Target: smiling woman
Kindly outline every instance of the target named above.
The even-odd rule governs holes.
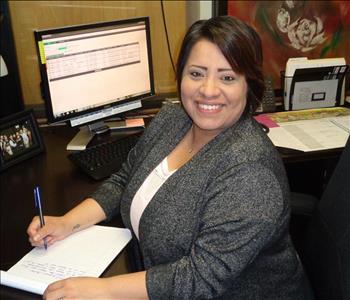
[[[126,227],[132,231],[134,244],[141,253],[140,268],[139,272],[102,279],[74,278],[56,282],[49,286],[45,293],[46,299],[69,298],[109,298],[118,299],[133,298],[147,299],[307,299],[308,286],[304,285],[304,273],[289,236],[289,188],[284,168],[277,151],[252,115],[262,96],[264,88],[262,65],[261,43],[259,37],[251,27],[236,18],[225,16],[197,22],[192,25],[185,36],[177,63],[177,84],[183,105],[165,104],[146,129],[121,169],[102,184],[95,193],[62,217],[47,217],[45,226],[41,229],[37,220],[30,224],[28,231],[32,245],[40,245],[46,236],[52,240],[61,239],[70,234],[77,223],[83,228],[120,213]]]
[[[184,69],[181,84],[181,97],[183,106],[190,116],[194,123],[194,131],[197,132],[197,126],[202,130],[209,130],[214,137],[224,129],[229,127],[236,123],[242,114],[246,106],[247,84],[244,76],[233,71],[230,65],[218,47],[214,44],[204,39],[196,43],[192,50]]]

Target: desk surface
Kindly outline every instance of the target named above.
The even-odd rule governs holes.
[[[91,179],[76,168],[67,158],[66,146],[77,130],[63,126],[41,128],[41,130],[47,151],[8,169],[0,175],[1,215],[1,248],[0,253],[2,270],[7,270],[28,252],[31,248],[26,235],[26,228],[36,213],[34,205],[33,188],[37,185],[41,186],[44,214],[49,215],[61,215],[78,204],[83,199],[96,189],[100,182]],[[280,149],[285,163],[305,162],[336,157],[341,153],[342,149],[334,149],[334,151],[320,151],[316,153],[304,153],[293,151],[284,151]],[[124,273],[131,271],[125,249],[103,275],[107,276]],[[40,296],[2,286],[0,286],[0,299],[41,299]],[[126,133],[119,132],[97,138],[99,139],[117,138]],[[123,226],[121,220],[117,218],[107,225]]]
[[[32,249],[27,238],[26,229],[36,212],[34,205],[33,192],[33,186],[40,185],[42,194],[43,208],[45,215],[61,215],[78,204],[85,197],[95,190],[100,183],[91,179],[86,175],[80,172],[67,158],[66,146],[77,130],[65,127],[42,128],[43,138],[47,151],[8,169],[0,174],[1,216],[1,248],[0,252],[1,270],[7,270]],[[0,287],[0,299],[41,299],[40,296],[2,286]],[[112,275],[125,273],[129,271],[125,249],[103,275]],[[106,224],[122,227],[121,219],[116,218],[113,222]]]

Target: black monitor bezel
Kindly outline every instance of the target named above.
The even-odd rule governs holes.
[[[34,36],[41,79],[41,91],[46,110],[46,116],[49,123],[63,122],[67,122],[72,119],[94,112],[100,111],[107,108],[115,107],[156,95],[155,94],[152,53],[149,17],[139,17],[137,18],[121,19],[110,21],[99,22],[67,26],[38,30],[34,30]],[[53,112],[51,98],[49,88],[48,77],[46,69],[46,64],[41,63],[39,42],[43,40],[43,36],[52,34],[67,33],[77,31],[102,28],[103,27],[118,26],[122,25],[124,26],[130,24],[141,23],[142,21],[146,27],[146,33],[148,57],[149,73],[151,87],[150,92],[118,101],[115,103],[105,105],[74,113],[64,116],[55,116]]]

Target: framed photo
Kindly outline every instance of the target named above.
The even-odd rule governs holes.
[[[32,157],[40,153],[44,152],[45,148],[41,137],[37,123],[32,110],[27,110],[14,114],[0,120],[0,172],[16,164]]]

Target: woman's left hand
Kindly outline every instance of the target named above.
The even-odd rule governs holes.
[[[106,278],[80,277],[74,277],[54,282],[48,286],[43,295],[43,298],[47,300],[56,300],[65,299],[69,300],[88,299],[113,299],[112,295],[108,295],[110,290],[108,287],[107,280]]]

